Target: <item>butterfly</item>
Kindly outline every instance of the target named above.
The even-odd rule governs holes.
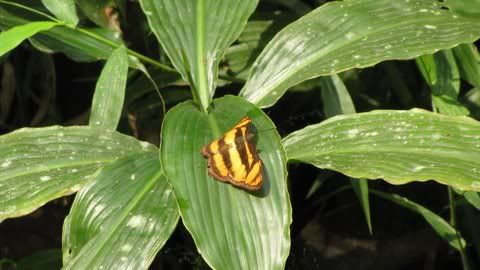
[[[244,117],[230,130],[224,134],[222,138],[213,141],[201,148],[201,153],[207,160],[208,174],[217,180],[223,182],[229,182],[235,186],[241,187],[250,190],[259,190],[262,186],[262,163],[253,142],[252,125],[252,120],[248,117]]]

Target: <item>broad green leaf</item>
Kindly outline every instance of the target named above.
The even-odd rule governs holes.
[[[91,62],[106,59],[111,55],[114,50],[120,46],[124,45],[120,37],[110,30],[101,28],[92,28],[82,29],[87,32],[80,32],[76,30],[64,27],[58,27],[41,35],[36,36],[30,40],[36,48],[46,53],[62,52],[73,60],[81,62]],[[131,67],[141,69],[141,63],[135,57],[129,57],[129,63]],[[104,42],[92,37],[90,34],[97,36],[107,41],[108,42]],[[116,44],[114,46],[107,43]]]
[[[452,50],[444,50],[434,54],[434,69],[437,74],[437,81],[433,84],[429,84],[432,91],[432,97],[433,109],[437,112],[447,115],[454,116],[468,115],[469,113],[467,109],[457,102],[457,99],[460,88],[460,75],[453,54]],[[464,269],[468,270],[470,269],[468,260],[465,255],[465,245],[463,240],[458,233],[454,231],[456,233],[452,235],[441,236],[460,252],[463,266]],[[450,218],[450,225],[455,228],[456,218],[454,200],[453,190],[450,186],[448,189],[451,215]],[[439,224],[433,225],[434,229]]]
[[[468,191],[463,194],[463,195],[468,202],[472,205],[479,210],[480,210],[480,196],[477,192],[469,191]]]
[[[451,50],[444,50],[431,55],[421,56],[417,58],[417,65],[422,72],[422,74],[429,85],[431,89],[433,106],[438,112],[449,115],[458,116],[468,115],[469,111],[457,101],[457,99],[460,89],[460,77],[458,68],[456,64],[455,59]]]
[[[116,132],[87,127],[65,127],[53,126],[45,128],[26,128],[18,130],[0,137],[0,221],[11,217],[15,217],[27,214],[38,208],[47,202],[56,198],[76,192],[99,167],[127,154],[149,151],[155,151],[155,147],[147,143],[138,141],[133,138]]]
[[[347,89],[340,77],[336,75],[331,75],[320,78],[321,93],[324,112],[327,118],[339,115],[356,113],[355,107]],[[351,184],[360,203],[362,210],[364,213],[369,231],[372,233],[372,227],[371,223],[368,190],[368,183],[366,179],[351,179]]]
[[[441,237],[449,243],[455,249],[459,250],[466,247],[466,243],[464,239],[460,236],[460,240],[458,240],[456,230],[446,221],[441,217],[434,213],[428,209],[416,203],[398,195],[394,194],[390,194],[374,190],[371,190],[371,194],[372,193],[380,197],[393,202],[412,211],[421,215],[430,225],[437,233]]]
[[[334,170],[355,178],[383,179],[393,184],[402,184],[414,181],[426,181],[432,179],[459,189],[480,191],[480,123],[468,117],[454,117],[437,114],[417,109],[407,111],[376,111],[351,115],[342,115],[331,118],[319,124],[309,126],[301,130],[294,132],[283,139],[289,160],[295,160],[309,163],[321,168]]]
[[[462,17],[443,8],[438,1],[428,0],[411,1],[371,0],[332,1],[316,9],[285,28],[269,43],[253,65],[249,78],[241,93],[246,99],[261,107],[271,106],[283,95],[288,88],[308,79],[324,75],[329,75],[353,68],[368,67],[382,61],[394,59],[408,59],[439,50],[453,47],[458,44],[475,41],[480,35],[478,20]]]
[[[444,1],[445,6],[446,6],[456,12],[464,16],[476,18],[480,18],[480,0],[446,0]]]
[[[18,46],[21,42],[30,37],[38,33],[38,32],[47,30],[58,25],[58,23],[52,22],[34,22],[32,23],[28,23],[24,25],[14,27],[6,31],[0,33],[0,56],[1,56]]]
[[[324,112],[327,118],[330,117],[343,114],[352,114],[356,112],[355,107],[349,93],[347,89],[340,78],[336,75],[333,75],[320,78],[321,94],[324,108]]]
[[[427,82],[430,86],[432,90],[432,94],[437,96],[446,95],[456,99],[458,95],[460,88],[460,78],[459,71],[456,64],[453,54],[451,50],[444,50],[433,54],[433,61],[421,61],[423,66],[419,65],[419,68],[429,70],[431,75],[427,78],[425,78]],[[419,56],[420,59],[424,58],[424,56]],[[431,78],[432,76],[437,79],[433,80]],[[431,57],[430,55],[425,57]]]
[[[47,31],[41,32],[34,37],[29,39],[33,45],[38,49],[46,53],[63,52],[69,57],[77,61],[94,61],[108,58],[114,50],[121,46],[123,42],[120,36],[112,31],[107,29],[93,28],[84,29],[78,28],[74,29],[63,26],[57,26]],[[16,26],[30,23],[34,20],[38,20],[38,17],[31,16],[15,12],[19,9],[12,10],[9,6],[0,4],[0,29],[6,30]],[[129,66],[142,70],[143,66],[137,58],[129,56]]]
[[[456,58],[461,74],[462,78],[463,78],[475,87],[480,89],[480,55],[477,48],[474,44],[461,44],[453,49],[454,54]]]
[[[34,270],[57,269],[61,269],[62,265],[62,254],[60,249],[49,249],[51,250],[46,250],[38,252],[26,257],[21,259],[17,264],[15,270]]]
[[[434,95],[432,95],[432,100],[435,107],[438,112],[448,115],[457,116],[465,116],[470,114],[469,110],[466,108],[460,103],[455,99],[449,96],[445,95],[438,96]]]
[[[128,56],[125,48],[123,46],[114,51],[107,61],[102,71],[97,83],[91,109],[91,113],[89,121],[89,125],[93,127],[98,127],[106,129],[115,130],[119,122],[121,116],[124,99],[128,68]]]
[[[165,172],[172,185],[179,205],[183,223],[192,235],[198,250],[208,264],[215,269],[283,269],[290,248],[290,237],[289,226],[291,222],[291,209],[286,182],[286,157],[277,132],[270,119],[259,109],[239,97],[227,96],[213,101],[210,115],[203,114],[195,102],[188,101],[177,106],[168,112],[163,122],[162,133],[161,160]],[[256,192],[249,192],[215,180],[207,175],[207,163],[200,153],[202,147],[233,127],[244,116],[250,116],[258,133],[256,148],[263,163],[264,187]]]
[[[42,0],[42,2],[47,8],[50,11],[60,20],[66,23],[73,25],[77,25],[79,21],[77,14],[74,0],[60,0],[62,1],[54,0]]]
[[[477,209],[480,210],[480,196],[477,192],[471,191],[462,191],[454,189],[454,191],[458,194],[462,196],[473,206]]]
[[[415,58],[415,60],[420,71],[422,75],[425,80],[430,86],[436,84],[437,80],[437,73],[438,73],[436,69],[437,65],[435,63],[435,59],[434,54],[426,54]]]
[[[156,35],[175,67],[182,75],[184,79],[190,83],[196,97],[201,105],[203,110],[206,111],[214,94],[218,72],[218,65],[226,49],[240,34],[248,18],[255,8],[259,0],[225,0],[221,1],[215,0],[140,0],[143,11],[146,15],[152,30]]]
[[[179,216],[178,208],[169,183],[162,172],[156,151],[145,154],[130,155],[105,166],[95,174],[92,181],[81,190],[77,196],[65,225],[66,229],[63,233],[64,269],[148,269],[156,254],[170,236],[176,226]]]

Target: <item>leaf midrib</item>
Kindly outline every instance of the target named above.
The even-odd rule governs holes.
[[[201,96],[200,101],[205,112],[207,108],[210,94],[209,93],[207,78],[205,55],[205,34],[206,36],[205,27],[205,0],[197,0],[196,13],[196,47],[197,59],[196,63],[199,74],[198,75],[199,83],[198,90]]]
[[[416,150],[412,149],[402,151],[397,148],[383,148],[378,150],[372,151],[355,151],[346,149],[338,151],[324,151],[318,154],[305,155],[301,157],[293,157],[288,155],[288,149],[287,152],[287,156],[289,160],[300,160],[307,159],[311,160],[318,157],[323,156],[340,154],[359,153],[366,153],[370,155],[381,152],[381,153],[388,152],[393,154],[400,153],[405,154],[418,153],[424,156],[430,156],[436,158],[446,158],[455,159],[461,161],[468,161],[474,163],[478,163],[480,166],[480,162],[475,162],[475,159],[467,158],[463,159],[457,155],[452,155],[447,152],[443,151],[428,151],[428,152],[424,149],[420,149]],[[431,153],[440,153],[443,155],[435,155]],[[476,159],[480,161],[480,158]]]

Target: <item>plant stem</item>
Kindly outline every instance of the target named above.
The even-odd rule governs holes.
[[[451,187],[448,187],[448,191],[450,208],[450,225],[454,228],[456,233],[456,237],[460,247],[460,253],[464,270],[471,270],[470,265],[463,246],[462,245],[461,238],[458,230],[456,226],[456,213],[454,196],[455,196],[453,191]]]

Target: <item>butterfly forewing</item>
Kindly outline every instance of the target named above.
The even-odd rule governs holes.
[[[262,167],[260,159],[254,145],[250,140],[251,134],[250,135],[251,120],[248,116],[241,120],[229,131],[221,138],[213,141],[207,145],[203,147],[201,151],[202,155],[208,159],[208,171],[209,175],[220,181],[227,181],[237,186],[252,190],[256,190],[262,187]]]

